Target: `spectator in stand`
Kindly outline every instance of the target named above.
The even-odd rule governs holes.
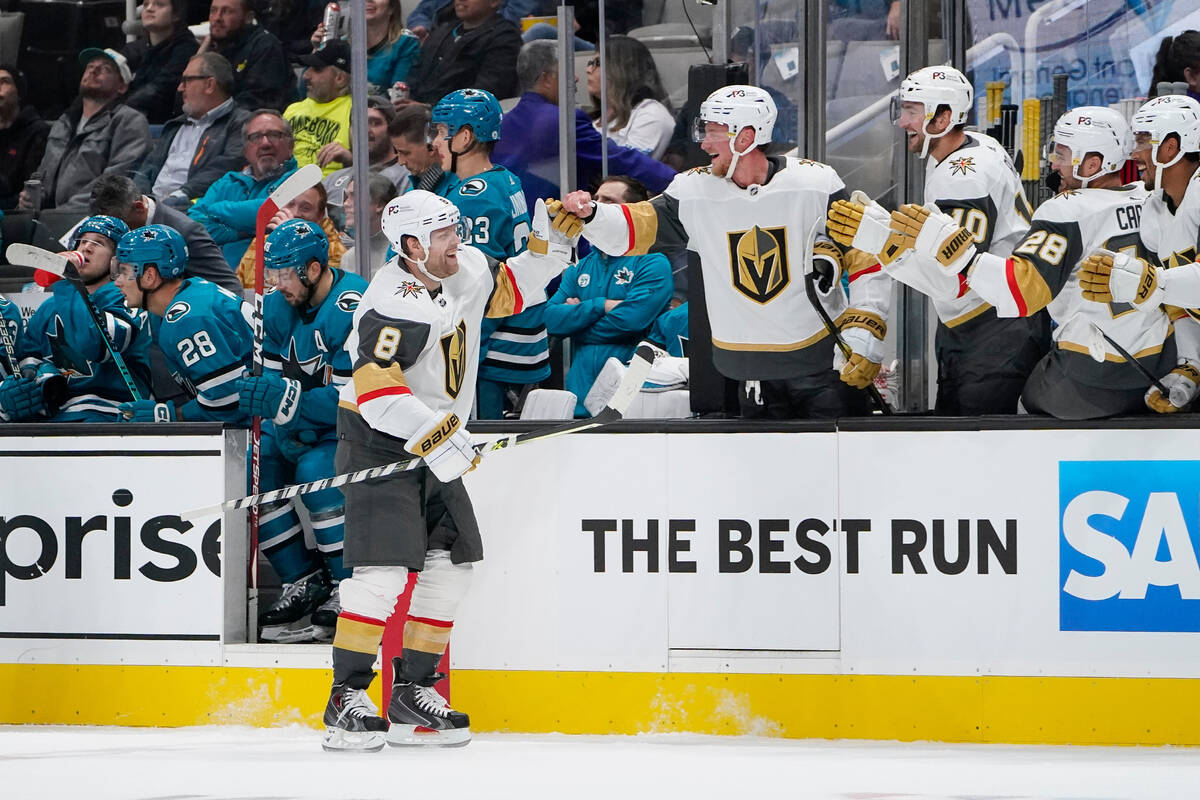
[[[368,56],[367,61],[368,92],[386,94],[389,89],[403,85],[420,54],[420,42],[415,35],[404,27],[400,0],[366,0],[365,8],[367,27]],[[323,41],[326,32],[323,21],[316,29],[311,38],[313,49],[317,49]]]
[[[124,56],[112,49],[88,48],[80,52],[79,61],[84,66],[79,95],[51,128],[41,163],[33,177],[42,180],[41,208],[76,209],[85,212],[93,183],[103,174],[129,175],[149,150],[151,141],[148,123],[144,115],[121,103],[132,76]],[[32,209],[31,199],[22,190],[18,204],[23,209]]]
[[[27,85],[24,75],[14,64],[0,65],[0,209],[11,209],[16,206],[23,183],[37,170],[45,150],[50,124],[41,118],[34,106],[22,104],[26,97]]]
[[[381,174],[372,172],[369,177],[369,202],[367,216],[370,226],[368,263],[358,263],[356,248],[351,244],[341,259],[342,268],[355,272],[368,280],[383,266],[387,259],[390,243],[382,231],[382,212],[387,203],[398,195],[395,187],[390,180]],[[353,180],[345,190],[345,211],[347,223],[347,234],[352,237],[353,232],[355,194]]]
[[[1159,82],[1186,82],[1188,86],[1188,95],[1200,102],[1200,31],[1186,30],[1172,37],[1166,37],[1161,41],[1154,65],[1147,98],[1157,97],[1157,87]]]
[[[418,64],[409,83],[413,100],[433,104],[449,93],[460,89],[473,88],[487,91],[499,99],[514,96],[517,90],[516,62],[522,43],[518,28],[498,13],[501,0],[454,0],[456,18],[441,24],[431,32],[423,44]]]
[[[150,224],[168,225],[182,235],[188,249],[185,276],[198,277],[233,291],[241,290],[237,278],[223,257],[220,249],[203,226],[180,211],[158,202],[139,191],[132,180],[124,176],[108,174],[96,180],[89,199],[89,214],[106,215],[122,220],[133,230]]]
[[[265,19],[260,19],[268,30],[280,40],[286,56],[291,59],[310,53],[314,48],[311,38],[313,30],[322,23],[328,0],[270,0],[264,13]]]
[[[524,45],[517,63],[523,94],[516,106],[503,116],[500,138],[491,159],[515,173],[521,181],[530,209],[538,198],[557,197],[562,194],[558,182],[558,62],[555,41],[539,40]],[[610,140],[608,151],[609,173],[631,176],[644,184],[653,195],[661,192],[677,174],[675,170],[633,149],[620,146]],[[575,109],[577,182],[582,186],[592,186],[601,176],[601,136],[583,109]]]
[[[421,0],[407,18],[407,27],[423,43],[433,29],[440,23],[453,18],[453,0]],[[500,15],[519,27],[523,17],[539,14],[544,2],[540,0],[506,0],[501,3]]]
[[[134,74],[126,96],[126,105],[142,112],[151,124],[163,124],[178,113],[176,88],[190,58],[197,53],[199,45],[186,23],[186,0],[144,0],[141,15],[142,36],[126,44],[122,50]]]
[[[327,195],[323,184],[319,183],[298,195],[274,215],[267,225],[268,234],[280,224],[289,219],[303,219],[318,225],[328,238],[328,267],[333,268],[339,267],[346,248],[341,242],[336,227],[327,212]],[[257,242],[252,240],[238,267],[237,276],[242,286],[252,289],[255,285]]]
[[[325,176],[354,163],[350,148],[350,113],[351,109],[350,84],[350,45],[344,40],[330,40],[310,54],[297,60],[306,67],[303,74],[308,97],[287,107],[282,116],[290,123],[294,136],[294,152],[298,165],[316,164],[321,167]]]
[[[565,379],[565,388],[577,397],[575,417],[590,416],[583,402],[606,361],[612,356],[627,363],[635,348],[670,302],[673,288],[671,265],[663,254],[609,256],[594,247],[589,253],[564,271],[560,285],[545,307],[545,323],[549,334],[569,337],[571,342],[571,364]],[[650,199],[646,189],[640,182],[625,176],[612,176],[601,183],[594,194],[595,201],[601,203],[634,203]]]
[[[368,95],[367,123],[369,166],[371,171],[380,173],[399,189],[393,195],[407,191],[411,184],[408,169],[399,162],[388,131],[389,125],[395,117],[395,111],[390,101],[380,95]],[[349,223],[343,212],[345,186],[353,179],[354,167],[350,166],[331,174],[323,180],[327,191],[331,214],[343,229]]]
[[[577,0],[573,2],[575,18],[575,51],[595,50],[599,39],[599,0]],[[608,2],[605,7],[605,26],[607,35],[625,34],[630,30],[642,26],[643,12],[641,0],[623,0],[623,2]],[[538,39],[557,39],[557,28],[555,24],[539,22],[530,26],[523,34],[523,41],[528,42]],[[538,9],[532,13],[539,16],[553,16],[559,3],[554,0],[542,0]]]
[[[200,52],[214,51],[224,56],[235,69],[234,103],[247,109],[270,108],[282,110],[294,96],[292,73],[280,41],[263,27],[255,24],[250,0],[212,0],[209,15],[210,35],[201,43]]]
[[[240,170],[229,172],[213,184],[188,212],[190,217],[203,225],[221,249],[228,265],[232,268],[239,264],[254,235],[256,214],[264,199],[289,175],[297,169],[293,151],[291,127],[278,111],[271,109],[260,109],[243,125],[242,134],[246,166]]]
[[[185,210],[219,178],[244,164],[244,146],[241,130],[251,112],[235,105],[232,99],[234,80],[232,66],[219,54],[207,51],[190,59],[179,81],[183,113],[166,123],[153,149],[134,176],[140,192],[154,195],[156,200]]]
[[[618,35],[607,39],[606,48],[608,135],[613,141],[659,159],[666,150],[675,127],[675,122],[652,55],[642,42],[628,36]],[[593,106],[590,112],[598,132],[605,133],[605,127],[601,122],[601,77],[599,55],[587,61],[587,90]]]
[[[421,103],[412,103],[397,112],[394,120],[389,124],[388,133],[399,163],[404,165],[410,173],[409,187],[397,187],[401,195],[410,188],[417,188],[449,198],[452,191],[457,187],[459,180],[454,173],[443,170],[440,157],[427,135],[432,119],[430,107]]]

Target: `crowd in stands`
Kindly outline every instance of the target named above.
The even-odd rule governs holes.
[[[398,0],[367,0],[367,144],[371,178],[366,192],[355,192],[351,132],[351,49],[344,30],[326,31],[319,3],[274,4],[262,11],[248,0],[211,0],[207,35],[198,41],[187,26],[183,0],[145,0],[139,35],[120,49],[83,48],[78,57],[83,71],[77,97],[56,120],[42,120],[30,102],[25,75],[14,65],[0,65],[0,212],[78,212],[79,220],[108,217],[134,231],[152,224],[177,230],[188,251],[181,279],[200,278],[234,292],[255,285],[255,216],[264,199],[300,166],[317,164],[326,177],[275,214],[267,229],[304,219],[325,235],[324,263],[368,278],[396,253],[380,229],[379,215],[389,200],[415,188],[449,197],[462,211],[466,240],[500,261],[524,249],[533,204],[581,188],[592,189],[599,202],[635,202],[661,193],[678,174],[671,143],[691,124],[673,110],[647,45],[622,33],[641,23],[640,3],[607,3],[606,84],[601,81],[599,56],[589,59],[577,89],[588,99],[575,112],[577,186],[559,186],[558,50],[553,26],[518,24],[523,17],[553,14],[554,4],[540,0],[422,0],[405,21]],[[583,397],[608,358],[624,358],[664,312],[686,305],[686,287],[676,283],[683,251],[664,249],[643,256],[615,257],[585,248],[548,303],[493,323],[481,349],[478,414],[489,419],[516,412],[529,388],[551,378],[551,342],[560,338],[571,343],[570,369],[562,379],[578,399],[577,413],[584,416]],[[1190,80],[1200,72],[1200,34],[1189,32],[1163,43],[1155,78]],[[598,3],[576,3],[576,48],[595,50],[600,23]],[[352,248],[355,196],[368,207],[370,255],[360,259]],[[894,36],[891,3],[854,7],[837,18],[869,17]],[[112,226],[85,239],[75,227],[63,242],[117,243]],[[778,97],[781,129],[788,125],[786,98]],[[736,32],[731,46],[746,49],[745,31]],[[498,98],[516,101],[501,115]],[[607,149],[607,180],[600,154]]]

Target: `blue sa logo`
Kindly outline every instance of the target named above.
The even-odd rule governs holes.
[[[1200,632],[1200,567],[1197,560],[1197,547],[1200,542],[1200,461],[1059,462],[1060,513],[1060,631],[1088,631]]]

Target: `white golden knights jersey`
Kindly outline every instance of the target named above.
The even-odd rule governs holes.
[[[714,365],[724,376],[739,380],[774,380],[814,374],[830,366],[828,349],[812,347],[828,337],[827,329],[808,298],[805,283],[806,266],[815,240],[818,252],[837,260],[849,274],[849,303],[838,282],[820,301],[834,321],[849,307],[877,318],[884,326],[890,304],[892,280],[881,272],[875,259],[857,251],[844,251],[825,237],[826,213],[831,200],[845,198],[844,184],[835,171],[824,164],[792,158],[771,158],[767,183],[743,188],[700,167],[678,175],[661,195],[647,202],[622,205],[597,205],[595,214],[585,227],[584,236],[609,255],[643,254],[654,243],[685,246],[700,255],[708,315],[711,323]]]
[[[401,441],[390,445],[381,439],[380,446],[402,445],[428,417],[431,411],[454,413],[467,420],[473,404],[479,355],[480,324],[483,317],[505,317],[546,299],[544,287],[565,265],[556,259],[527,251],[501,264],[471,245],[462,245],[458,251],[459,272],[443,280],[437,290],[431,291],[393,257],[372,279],[355,313],[353,327],[345,346],[352,360],[352,379],[341,388],[338,405],[360,419],[374,431]]]
[[[1026,316],[1046,307],[1057,327],[1054,332],[1055,346],[1067,372],[1085,384],[1127,388],[1145,383],[1133,369],[1105,369],[1106,364],[1118,364],[1125,360],[1110,343],[1103,340],[1096,327],[1156,374],[1166,374],[1175,364],[1162,364],[1165,340],[1173,333],[1171,318],[1164,308],[1145,313],[1126,303],[1099,303],[1083,299],[1079,286],[1078,263],[1098,249],[1135,253],[1138,247],[1142,205],[1148,194],[1140,183],[1114,189],[1091,188],[1064,191],[1039,207],[1033,217],[1029,231],[1007,259],[977,257],[969,275],[969,285],[995,305],[1000,316]],[[1090,357],[1089,345],[1105,350],[1105,364],[1098,363]]]
[[[1007,151],[993,138],[982,133],[966,132],[966,142],[941,161],[927,160],[924,196],[973,235],[978,250],[1006,258],[1028,230],[1032,214],[1020,181]],[[933,298],[933,304],[940,320],[948,327],[955,327],[985,312],[991,306],[973,290],[955,299]]]
[[[1149,196],[1143,205],[1140,236],[1142,244],[1140,255],[1151,263],[1168,269],[1196,262],[1200,248],[1200,170],[1196,170],[1190,179],[1181,204],[1177,209],[1165,191],[1160,189]],[[1189,307],[1188,312],[1194,319],[1200,319],[1200,309]]]

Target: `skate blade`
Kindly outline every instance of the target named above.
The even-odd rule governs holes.
[[[317,641],[317,632],[325,629],[310,625],[297,628],[290,628],[286,625],[264,626],[259,637],[262,642],[285,644],[290,643],[308,643]]]
[[[435,731],[423,728],[418,731],[418,726],[399,724],[392,722],[386,734],[387,745],[398,747],[461,747],[466,745],[470,742],[471,736],[469,728]]]
[[[353,732],[330,726],[328,726],[322,742],[322,749],[328,752],[377,752],[383,749],[385,744],[383,732]]]

